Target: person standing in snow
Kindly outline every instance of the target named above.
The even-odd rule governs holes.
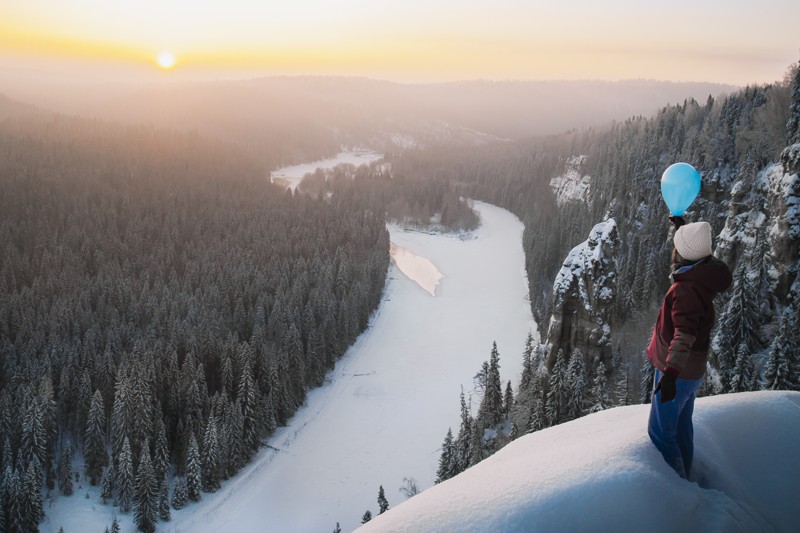
[[[688,478],[693,460],[693,433],[692,416],[696,390],[700,387],[706,367],[710,341],[710,334],[715,322],[713,298],[731,285],[732,275],[726,264],[712,256],[711,226],[706,222],[685,223],[681,217],[670,217],[676,228],[674,239],[672,283],[664,298],[646,354],[656,369],[654,382],[655,386],[648,425],[648,434],[667,462],[683,478]]]

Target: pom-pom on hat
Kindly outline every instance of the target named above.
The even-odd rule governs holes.
[[[675,233],[674,239],[674,244],[677,251],[683,258],[689,261],[696,261],[712,255],[712,247],[711,226],[706,222],[696,222],[681,226]]]

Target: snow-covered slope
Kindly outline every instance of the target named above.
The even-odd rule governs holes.
[[[695,407],[696,456],[692,482],[683,480],[673,472],[647,437],[646,428],[649,406],[641,405],[611,409],[517,439],[490,458],[454,478],[432,488],[367,523],[359,532],[501,532],[560,531],[737,532],[796,531],[800,510],[800,392],[766,391],[700,398]]]

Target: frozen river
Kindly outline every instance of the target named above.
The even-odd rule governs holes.
[[[335,367],[325,385],[309,393],[307,400],[285,428],[280,428],[249,465],[214,494],[203,494],[201,501],[173,514],[171,522],[160,522],[157,530],[187,533],[222,532],[331,532],[339,521],[344,532],[357,528],[366,509],[377,515],[377,491],[381,484],[392,507],[406,499],[399,490],[405,478],[414,478],[421,490],[433,485],[442,441],[449,425],[457,432],[459,421],[459,395],[462,385],[468,396],[473,390],[473,377],[489,355],[493,341],[498,341],[502,379],[518,383],[525,338],[535,328],[529,305],[522,244],[523,224],[509,212],[488,204],[476,203],[483,225],[467,238],[389,228],[396,259],[408,275],[392,262],[383,299],[368,328]],[[69,506],[54,505],[41,529],[56,532],[62,524],[66,531],[102,531],[118,509],[100,504],[95,493],[85,500],[80,493],[70,498]],[[120,516],[124,531],[134,528],[130,514]]]

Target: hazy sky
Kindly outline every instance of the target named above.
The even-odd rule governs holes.
[[[59,76],[82,77],[182,79],[306,73],[357,75],[401,81],[436,81],[460,79],[620,79],[641,78],[681,81],[707,81],[742,84],[780,80],[789,64],[800,60],[800,0],[676,0],[669,2],[638,0],[480,0],[405,0],[390,2],[374,0],[0,0],[0,68],[7,72],[54,73]],[[175,68],[160,71],[155,58],[164,50],[175,55]]]

